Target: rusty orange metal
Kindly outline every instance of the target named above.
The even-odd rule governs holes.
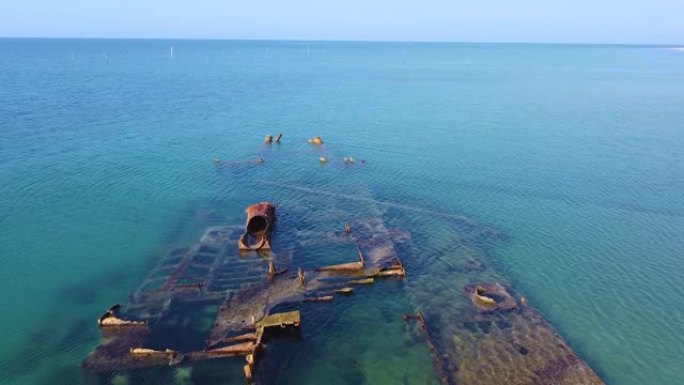
[[[239,250],[250,250],[254,251],[261,250],[270,250],[270,236],[275,218],[275,210],[277,206],[273,203],[269,202],[260,202],[247,207],[245,211],[247,215],[244,232],[240,238],[238,244]]]

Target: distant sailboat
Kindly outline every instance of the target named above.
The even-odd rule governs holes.
[[[311,54],[310,43],[307,43],[307,56],[310,56]]]
[[[174,46],[171,46],[170,49],[170,60],[173,60],[174,56]]]

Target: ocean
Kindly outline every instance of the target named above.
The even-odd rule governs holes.
[[[290,249],[294,262],[306,268],[354,259],[355,248],[339,243],[307,245],[341,229],[345,222],[370,215],[411,240],[396,248],[408,272],[404,281],[383,281],[328,304],[303,304],[300,338],[274,340],[259,371],[263,383],[296,384],[439,384],[428,348],[402,321],[402,313],[423,311],[436,339],[458,344],[462,311],[469,304],[463,286],[477,278],[505,282],[549,323],[571,347],[608,385],[684,384],[684,199],[684,52],[660,46],[393,43],[259,41],[0,39],[0,308],[0,384],[151,383],[244,384],[240,358],[101,376],[85,373],[79,365],[98,344],[97,317],[114,303],[126,303],[155,263],[174,247],[193,245],[209,226],[243,224],[245,206],[265,199],[279,203],[274,249]],[[283,133],[282,144],[263,145],[263,135]],[[315,134],[324,138],[322,149],[305,142]],[[486,273],[472,273],[463,261],[485,267]],[[345,155],[356,158],[353,166],[342,163]],[[497,335],[481,328],[472,335]]]

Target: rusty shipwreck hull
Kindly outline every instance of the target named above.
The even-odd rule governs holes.
[[[234,250],[243,235],[241,227],[217,227],[208,229],[198,243],[186,249],[174,250],[155,267],[121,312],[114,307],[100,318],[107,327],[101,327],[102,339],[100,345],[82,364],[86,370],[96,372],[111,372],[236,356],[244,358],[245,379],[251,381],[254,367],[267,351],[264,331],[271,326],[277,330],[300,327],[299,314],[273,313],[282,304],[296,305],[303,302],[327,302],[339,296],[353,294],[355,285],[370,284],[384,277],[403,278],[406,273],[396,245],[408,245],[411,238],[407,232],[387,229],[379,217],[351,222],[352,231],[302,233],[292,242],[309,249],[332,242],[358,245],[356,259],[351,254],[349,262],[306,270],[298,269],[287,253],[269,253],[269,260],[240,257]],[[537,312],[526,306],[507,284],[475,280],[462,287],[459,293],[470,304],[454,317],[433,321],[442,315],[427,312],[419,317],[406,317],[406,321],[417,320],[420,325],[416,335],[426,340],[435,361],[438,376],[444,384],[555,384],[574,385],[603,383],[588,365],[573,352],[563,340]],[[167,320],[179,320],[189,324],[210,308],[217,309],[210,314],[211,325],[204,336],[190,344],[177,344],[175,339],[180,330],[168,329]]]
[[[270,250],[270,237],[275,219],[275,211],[277,206],[270,202],[260,202],[247,207],[245,211],[247,216],[244,231],[238,242],[238,246],[240,250]]]
[[[554,329],[533,309],[518,302],[515,308],[500,309],[484,311],[478,308],[456,321],[465,325],[468,330],[452,334],[445,332],[446,327],[432,327],[429,317],[425,317],[422,312],[404,315],[404,320],[408,323],[414,322],[418,325],[413,331],[417,337],[424,339],[432,356],[440,382],[444,385],[506,385],[511,384],[534,385],[600,385],[604,383],[585,361],[580,358]]]
[[[355,237],[345,238],[345,242],[362,245],[358,250],[359,268],[348,271],[304,270],[291,266],[291,256],[287,253],[269,253],[269,259],[244,258],[234,251],[243,235],[239,227],[214,227],[207,230],[198,243],[188,248],[173,250],[155,266],[125,306],[115,306],[105,312],[98,320],[102,337],[99,346],[82,363],[83,368],[91,372],[116,372],[155,366],[163,366],[233,356],[245,357],[245,376],[251,380],[253,367],[264,350],[264,330],[275,325],[298,328],[300,324],[299,317],[280,313],[274,314],[273,309],[280,305],[307,302],[328,302],[341,295],[347,296],[354,292],[353,285],[373,283],[375,278],[391,276],[404,277],[404,271],[393,246],[391,233],[373,219],[363,223],[376,223],[365,227],[360,224]],[[209,309],[218,309],[210,313],[212,325],[203,338],[182,343],[177,340],[189,324],[205,322]],[[269,207],[263,207],[255,213],[268,213]]]
[[[407,284],[421,286],[420,293],[413,291],[409,293],[419,305],[419,314],[405,316],[410,334],[419,339],[423,339],[432,356],[439,379],[443,385],[506,385],[510,384],[533,385],[596,385],[603,384],[602,380],[582,358],[576,354],[559,333],[532,307],[528,306],[528,301],[519,293],[482,258],[478,258],[480,263],[474,264],[474,249],[460,246],[458,253],[452,248],[445,248],[447,258],[428,261],[428,269],[439,269],[445,265],[454,267],[455,273],[438,279],[429,274],[419,276]]]

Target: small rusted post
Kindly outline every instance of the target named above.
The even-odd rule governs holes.
[[[246,363],[243,368],[245,377],[247,384],[252,384],[253,382],[252,375],[252,371],[255,361],[255,359],[254,354],[249,354],[245,356],[246,362]]]
[[[248,364],[245,364],[243,368],[245,377],[247,384],[252,384],[252,365]]]
[[[306,287],[306,279],[302,269],[299,266],[298,271],[298,278],[300,283],[300,287]]]

